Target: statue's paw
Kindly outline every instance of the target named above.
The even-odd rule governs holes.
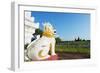
[[[56,53],[55,55],[51,55],[47,60],[58,60],[58,55]]]
[[[56,53],[52,53],[51,55],[58,55]]]

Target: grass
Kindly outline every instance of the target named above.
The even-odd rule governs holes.
[[[78,53],[83,53],[90,54],[90,48],[82,48],[78,47],[80,48],[76,47],[69,47],[66,45],[56,45],[56,52],[65,52]]]

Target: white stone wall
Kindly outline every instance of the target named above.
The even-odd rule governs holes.
[[[25,14],[25,44],[28,43],[30,43],[31,42],[32,34],[35,33],[35,29],[39,28],[39,23],[36,23],[34,22],[35,18],[33,17],[31,17],[31,12],[30,11],[26,11]]]

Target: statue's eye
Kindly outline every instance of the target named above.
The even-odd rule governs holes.
[[[56,33],[56,31],[53,32]]]

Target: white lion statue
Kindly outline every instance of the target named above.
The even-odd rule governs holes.
[[[56,55],[55,50],[55,46],[56,40],[55,42],[55,38],[54,34],[55,36],[55,31],[52,25],[51,24],[47,22],[48,23],[44,23],[44,30],[41,38],[39,38],[36,42],[32,42],[28,45],[27,49],[27,53],[28,57],[34,61],[45,60],[49,58],[50,58],[50,56]],[[49,50],[51,54],[49,56]]]

